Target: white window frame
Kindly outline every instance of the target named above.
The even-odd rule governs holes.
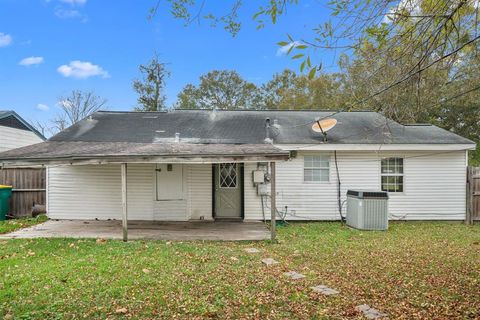
[[[304,183],[329,183],[330,181],[330,171],[331,159],[330,155],[320,154],[305,154],[303,157],[303,173],[302,171],[303,176],[302,178]],[[327,172],[327,180],[307,180],[305,178],[305,171],[308,170],[321,170],[319,171],[326,170]],[[306,166],[306,157],[320,157],[320,163],[327,161],[327,165],[325,166],[319,165],[321,166]],[[313,175],[312,178],[313,179]]]
[[[380,164],[380,189],[383,191],[390,193],[397,194],[401,194],[405,192],[405,157],[401,156],[393,156],[389,157],[385,157],[381,159]],[[402,186],[401,191],[393,191],[387,190],[383,188],[383,177],[401,177],[402,181],[401,186]],[[384,161],[393,160],[391,159],[400,160],[401,160],[401,165],[402,171],[400,172],[396,172],[395,169],[399,167],[397,163],[396,162],[393,168],[394,168],[394,172],[383,172],[383,167],[382,165]],[[393,186],[400,184],[395,182]]]

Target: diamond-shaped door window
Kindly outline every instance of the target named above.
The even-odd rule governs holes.
[[[219,165],[219,170],[220,188],[236,188],[237,186],[237,164],[235,163],[225,163]]]

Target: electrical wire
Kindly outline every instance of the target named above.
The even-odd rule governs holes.
[[[360,102],[354,103],[349,106],[336,111],[334,111],[330,114],[326,116],[321,117],[317,119],[312,120],[308,122],[289,126],[282,126],[280,127],[288,129],[291,128],[295,128],[308,125],[312,125],[318,121],[324,120],[330,117],[332,117],[340,113],[347,112],[359,104],[367,101],[374,97],[374,95],[372,95],[361,101]],[[477,90],[480,90],[480,86],[478,86],[447,98],[437,103],[431,105],[425,108],[434,107],[450,101]],[[318,111],[321,112],[326,112],[324,111]],[[311,111],[316,111],[315,109]],[[384,91],[379,92],[383,93]],[[477,40],[479,39],[474,39]]]
[[[344,222],[344,218],[342,213],[342,209],[341,190],[341,182],[338,165],[337,158],[337,153],[335,149],[334,154],[334,158],[336,171],[337,177],[337,194],[338,208],[340,216],[341,223],[343,224]]]

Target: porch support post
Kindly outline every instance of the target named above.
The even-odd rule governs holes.
[[[270,167],[271,171],[270,175],[271,195],[271,241],[275,243],[276,237],[276,173],[275,162],[270,162]]]
[[[127,204],[127,164],[122,162],[121,167],[121,175],[122,197],[122,219],[123,241],[127,242],[128,238],[128,225]]]

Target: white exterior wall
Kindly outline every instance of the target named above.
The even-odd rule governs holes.
[[[34,133],[30,131],[13,128],[4,126],[0,126],[0,152],[25,146],[38,143],[43,142],[43,141],[39,136]]]
[[[212,165],[188,165],[188,186],[187,207],[190,214],[190,219],[197,220],[202,218],[206,220],[212,220],[213,193],[212,178]]]
[[[121,219],[121,186],[120,165],[87,165],[83,166],[63,166],[49,167],[47,172],[47,206],[48,216],[53,219]],[[193,219],[212,219],[212,186],[211,165],[183,165],[184,191],[183,199],[177,200],[156,201],[155,164],[128,164],[127,174],[128,220],[142,220],[183,221]]]
[[[389,210],[392,219],[427,220],[462,220],[465,216],[466,151],[447,152],[421,151],[382,152],[364,151],[353,152],[339,151],[337,155],[341,184],[342,201],[346,200],[346,191],[351,188],[380,190],[380,161],[382,157],[393,156],[404,157],[404,193],[390,193]],[[291,220],[338,220],[337,181],[333,152],[308,151],[310,152],[298,152],[297,157],[286,162],[277,163],[277,208],[281,211],[288,205],[288,212],[296,214],[287,216]],[[303,182],[303,158],[304,154],[321,154],[330,156],[330,182]],[[252,184],[251,171],[256,169],[256,165],[247,165],[245,169],[245,219],[262,219],[261,198],[256,195],[256,189]],[[267,219],[270,214],[270,209],[266,208]],[[345,203],[343,209],[344,215],[346,208]]]
[[[466,152],[414,151],[385,152],[363,151],[337,151],[338,163],[342,187],[342,202],[346,199],[346,190],[351,189],[380,189],[380,158],[390,156],[404,157],[404,193],[390,193],[389,208],[392,219],[428,220],[463,220],[465,215]],[[47,176],[47,201],[49,218],[58,219],[121,219],[121,181],[119,165],[50,166]],[[289,220],[338,220],[337,181],[333,152],[327,151],[299,151],[297,157],[286,162],[277,162],[277,209],[282,210],[288,205]],[[178,221],[203,219],[212,220],[212,165],[183,165],[184,195],[182,200],[156,201],[155,164],[129,164],[127,180],[129,220],[173,220]],[[252,171],[257,169],[257,163],[245,163],[244,168],[244,196],[245,220],[263,220],[261,200],[252,181]],[[322,154],[330,156],[330,181],[304,183],[303,178],[303,158],[304,154]],[[270,200],[266,198],[265,217],[270,218]]]

